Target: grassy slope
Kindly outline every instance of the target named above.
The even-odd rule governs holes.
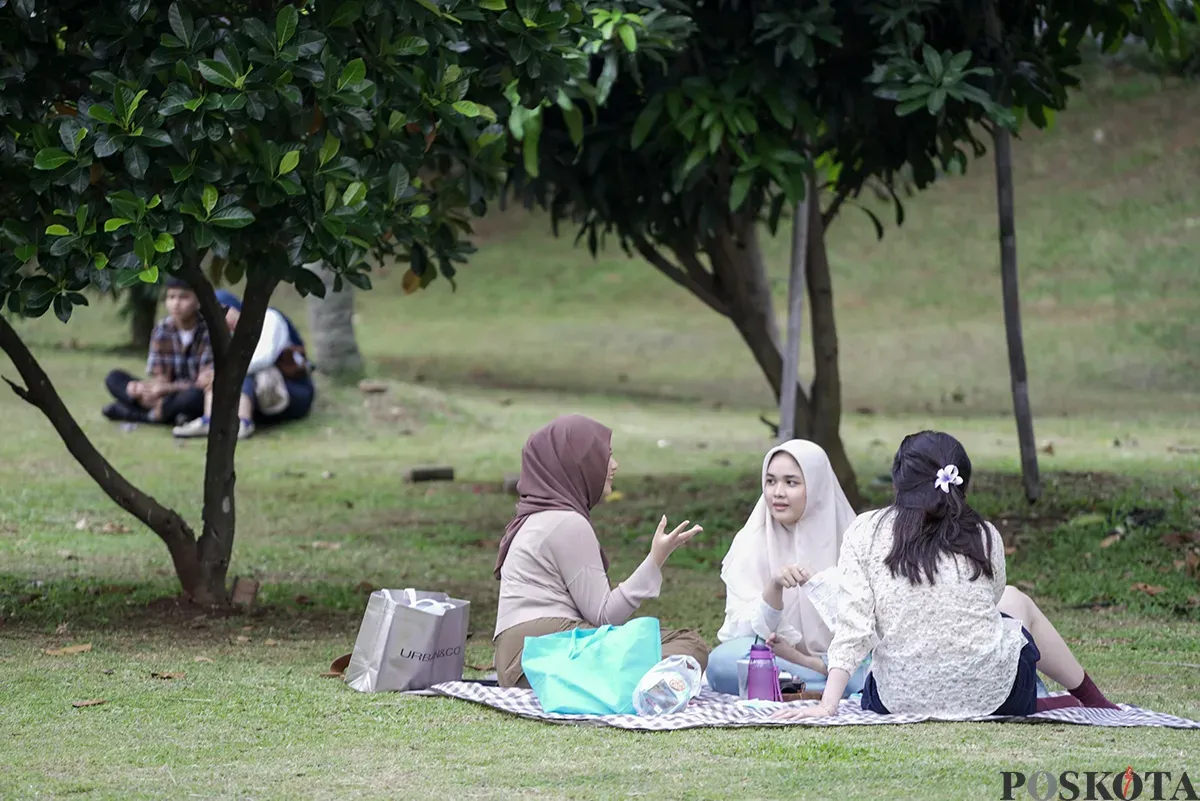
[[[956,725],[823,731],[706,731],[645,737],[519,722],[456,702],[358,696],[316,674],[352,644],[367,585],[440,587],[471,598],[474,626],[469,663],[486,666],[495,592],[489,566],[512,500],[496,492],[528,431],[559,411],[582,410],[614,424],[624,498],[597,511],[619,575],[639,561],[654,519],[663,511],[705,523],[705,539],[672,558],[664,597],[645,611],[714,635],[723,606],[715,573],[724,548],[751,502],[770,398],[731,328],[648,268],[611,252],[598,261],[544,235],[541,223],[510,214],[486,221],[487,238],[453,295],[443,286],[402,299],[394,273],[361,299],[361,341],[375,372],[400,380],[382,398],[329,388],[311,421],[239,449],[240,508],[234,571],[263,579],[264,615],[199,620],[160,601],[174,586],[166,553],[146,532],[103,533],[105,524],[129,524],[73,464],[40,416],[9,396],[0,406],[0,739],[0,797],[274,797],[391,796],[399,789],[440,795],[594,797],[618,795],[878,797],[919,787],[930,797],[998,797],[1001,769],[1185,769],[1195,735],[1164,731]],[[1011,476],[1013,449],[995,266],[992,190],[986,163],[912,202],[906,226],[879,243],[852,209],[834,231],[832,244],[848,406],[872,410],[847,419],[845,435],[865,483],[885,469],[899,435],[922,425],[944,425],[961,434],[982,470],[977,503],[1011,535],[1010,575],[1047,606],[1098,681],[1120,699],[1200,719],[1196,579],[1175,565],[1185,551],[1159,541],[1164,534],[1198,530],[1196,424],[1199,295],[1193,255],[1200,238],[1197,119],[1200,92],[1125,81],[1095,90],[1052,132],[1019,145],[1018,200],[1028,342],[1039,438],[1055,443],[1045,470],[1119,472],[1120,478],[1056,473],[1039,508],[1026,509]],[[121,432],[93,412],[104,370],[138,360],[103,353],[122,339],[110,306],[101,303],[65,328],[43,320],[22,329],[104,453],[152,493],[192,516],[198,511],[202,446],[174,444],[160,431]],[[431,461],[453,462],[464,481],[430,488],[402,485],[403,467]],[[52,658],[42,649],[90,641],[92,653]],[[782,275],[787,236],[768,251]],[[183,680],[152,680],[150,671],[185,671]],[[105,697],[106,706],[74,710],[70,702]],[[1107,549],[1098,543],[1119,525],[1125,535]],[[1155,597],[1130,589],[1137,581],[1163,588]]]

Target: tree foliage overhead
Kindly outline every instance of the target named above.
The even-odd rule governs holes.
[[[811,180],[826,190],[827,208],[816,208],[808,255],[816,372],[812,387],[798,399],[798,429],[827,447],[845,485],[854,480],[837,434],[839,408],[836,338],[822,228],[870,182],[882,183],[894,200],[898,223],[904,216],[897,186],[926,187],[945,171],[965,169],[972,157],[983,153],[989,126],[1016,127],[1023,116],[1039,127],[1066,104],[1081,39],[1091,32],[1114,44],[1135,28],[1169,38],[1174,20],[1163,1],[1090,0],[1062,4],[1019,0],[999,4],[1004,54],[985,33],[984,5],[956,0],[822,0],[805,4],[784,0],[626,0],[626,8],[639,14],[646,28],[631,69],[614,71],[611,54],[591,60],[591,76],[611,80],[607,100],[577,146],[568,127],[551,118],[540,136],[538,169],[514,175],[515,190],[527,201],[550,210],[555,229],[570,222],[594,252],[609,234],[733,322],[778,395],[783,380],[779,337],[756,230],[763,223],[774,234],[785,209],[803,198]],[[1007,62],[1016,68],[1002,75],[995,67]]]
[[[572,83],[585,63],[571,59],[582,39],[595,38],[588,2],[473,0],[344,0],[337,2],[153,2],[149,0],[0,0],[0,194],[5,218],[0,245],[0,297],[11,311],[36,316],[52,308],[65,320],[89,284],[104,288],[193,270],[207,249],[228,262],[234,280],[242,273],[295,284],[301,292],[323,293],[322,283],[301,265],[322,260],[347,281],[367,289],[365,256],[399,253],[426,284],[439,270],[448,277],[469,250],[461,239],[468,207],[479,212],[503,176],[505,135],[496,113],[507,106],[503,95],[540,101]]]

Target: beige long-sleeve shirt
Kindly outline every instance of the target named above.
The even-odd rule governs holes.
[[[891,520],[877,511],[860,515],[845,533],[839,563],[844,579],[834,637],[828,651],[828,667],[853,674],[875,641],[872,669],[881,701],[891,713],[916,713],[951,718],[990,714],[1007,699],[1016,675],[1019,655],[1026,642],[1018,624],[1001,618],[997,605],[1006,585],[1004,546],[997,530],[988,523],[982,535],[990,539],[993,578],[983,575],[971,582],[972,566],[961,557],[940,557],[935,584],[911,584],[905,576],[893,576],[884,561],[892,547]]]
[[[643,601],[656,598],[660,592],[662,577],[659,568],[649,556],[619,587],[611,588],[601,560],[599,543],[589,521],[578,513],[569,511],[546,511],[530,515],[516,534],[501,570],[500,592],[495,636],[516,625],[539,618],[561,618],[582,621],[594,626],[622,624],[630,618]]]

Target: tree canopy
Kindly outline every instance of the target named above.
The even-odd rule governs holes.
[[[159,281],[164,274],[179,275],[197,289],[213,341],[216,375],[205,479],[204,531],[198,540],[182,519],[130,485],[93,449],[12,327],[0,316],[0,341],[27,383],[15,390],[46,413],[74,453],[107,492],[166,539],[187,593],[219,602],[233,538],[233,464],[236,399],[273,290],[282,281],[305,293],[324,294],[325,283],[305,266],[321,262],[342,282],[368,289],[368,256],[409,261],[409,288],[427,284],[439,273],[450,279],[470,251],[468,213],[481,213],[506,176],[507,134],[501,121],[516,106],[533,120],[543,104],[553,103],[577,120],[583,117],[569,97],[589,98],[583,47],[600,52],[620,45],[593,23],[602,6],[591,0],[293,0],[0,0],[0,302],[10,313],[37,317],[51,310],[64,321],[89,300],[85,290]],[[224,280],[246,282],[244,309],[236,333],[231,338],[202,263],[210,253]]]
[[[614,52],[593,57],[591,67],[606,100],[577,145],[565,120],[551,119],[540,133],[538,169],[515,174],[514,187],[527,201],[549,209],[555,229],[570,222],[594,252],[609,234],[734,323],[778,396],[784,378],[770,289],[756,238],[759,224],[775,233],[784,210],[804,196],[808,182],[818,177],[826,207],[813,202],[815,231],[809,238],[809,288],[816,370],[813,386],[798,399],[798,430],[826,446],[845,485],[853,486],[853,475],[837,434],[840,406],[836,335],[822,228],[871,181],[882,183],[895,202],[897,222],[904,220],[899,185],[924,188],[945,171],[963,169],[986,149],[982,136],[990,126],[1016,127],[1021,116],[1042,127],[1067,101],[1082,38],[1092,31],[1114,44],[1136,26],[1170,36],[1172,15],[1161,1],[1133,4],[1112,0],[1069,4],[999,3],[1003,47],[1015,69],[1001,83],[994,67],[1002,62],[985,32],[984,6],[952,0],[842,0],[800,4],[783,0],[684,2],[680,0],[633,1],[646,26],[634,69],[617,70]]]

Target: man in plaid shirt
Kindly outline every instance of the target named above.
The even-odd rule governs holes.
[[[106,386],[115,401],[104,408],[103,414],[112,421],[145,422],[179,425],[201,416],[204,410],[204,380],[210,376],[213,359],[209,333],[199,310],[199,301],[194,291],[180,279],[168,277],[165,303],[169,316],[161,321],[153,331],[147,365],[147,379],[140,381],[124,370],[114,370],[106,377]]]

